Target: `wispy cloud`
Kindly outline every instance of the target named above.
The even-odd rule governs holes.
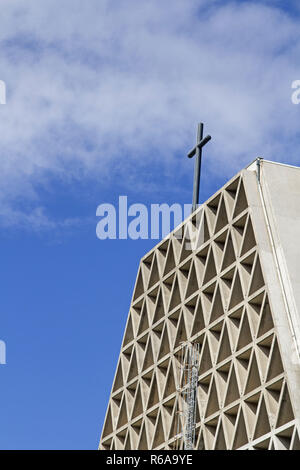
[[[5,204],[0,207],[1,226],[4,228],[14,227],[16,226],[27,231],[38,233],[42,232],[55,230],[60,237],[63,231],[64,234],[79,228],[84,224],[90,224],[94,222],[91,217],[86,217],[82,218],[78,217],[72,217],[60,219],[56,218],[56,219],[51,218],[45,211],[44,207],[38,206],[26,211],[14,208],[10,205]]]
[[[291,104],[291,82],[300,77],[298,64],[300,52],[300,20],[279,8],[281,2],[222,2],[210,0],[175,0],[171,2],[127,0],[59,0],[1,0],[0,77],[7,85],[7,104],[0,107],[0,199],[2,224],[17,224],[19,218],[12,206],[19,197],[31,199],[33,209],[26,216],[49,227],[52,223],[40,208],[42,204],[35,184],[49,175],[68,181],[92,177],[105,178],[108,173],[131,174],[130,183],[134,184],[132,174],[138,175],[137,167],[148,158],[150,164],[159,159],[166,171],[175,158],[177,171],[185,171],[178,155],[186,151],[194,140],[195,124],[201,119],[207,123],[214,138],[211,147],[214,174],[226,160],[224,172],[230,174],[259,155],[275,160],[286,159],[293,164],[299,157],[296,145],[299,141],[300,107]]]

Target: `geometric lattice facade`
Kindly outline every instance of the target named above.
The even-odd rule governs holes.
[[[263,161],[260,171],[261,179],[259,183],[255,164],[242,171],[203,205],[204,216],[199,228],[194,214],[182,224],[203,232],[202,244],[193,250],[187,249],[187,240],[173,232],[141,260],[134,292],[101,438],[99,449],[173,449],[181,447],[178,383],[179,357],[182,342],[189,341],[200,344],[200,361],[197,391],[195,449],[300,449],[299,432],[300,378],[297,344],[297,301],[293,293],[293,279],[289,280],[289,257],[281,240],[279,219],[272,205],[280,187],[272,188],[274,176],[281,172],[300,177],[299,170]]]

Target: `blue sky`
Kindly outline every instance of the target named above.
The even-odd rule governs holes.
[[[299,165],[300,107],[291,103],[291,82],[299,78],[300,24],[298,2],[260,1],[171,0],[173,2],[126,0],[59,0],[1,0],[0,57],[0,78],[7,84],[7,105],[0,105],[0,223],[1,255],[0,338],[7,344],[7,365],[0,365],[0,449],[93,449],[97,447],[140,257],[157,242],[149,240],[121,240],[101,241],[96,238],[96,207],[102,203],[117,203],[119,195],[127,195],[129,203],[191,203],[193,163],[184,157],[195,141],[196,123],[202,119],[213,138],[205,150],[201,195],[203,201],[256,156]]]

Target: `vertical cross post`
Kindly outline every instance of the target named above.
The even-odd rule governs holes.
[[[197,138],[196,145],[188,154],[188,158],[192,158],[196,154],[194,173],[193,197],[192,209],[192,213],[197,209],[199,202],[200,179],[201,173],[202,153],[202,149],[211,139],[210,134],[203,138],[203,134],[204,124],[199,122],[197,130]]]
[[[200,180],[201,170],[202,150],[202,146],[200,149],[197,145],[196,152],[196,154],[194,172],[193,198],[192,208],[192,212],[193,212],[197,209],[199,202]],[[197,139],[196,144],[200,143],[203,137],[203,130],[204,126],[202,122],[198,124],[197,135]]]

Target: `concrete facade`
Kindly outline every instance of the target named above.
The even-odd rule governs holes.
[[[182,391],[180,381],[180,357],[184,343],[199,344],[200,356],[197,388],[195,449],[299,449],[300,399],[300,241],[300,169],[261,160],[259,179],[256,161],[233,178],[178,228],[146,255],[141,260],[118,363],[100,442],[99,449],[174,449],[183,447]],[[202,237],[196,247],[190,248],[188,231]],[[184,237],[178,237],[179,229],[183,229]],[[202,214],[200,221],[196,218],[197,213]]]

